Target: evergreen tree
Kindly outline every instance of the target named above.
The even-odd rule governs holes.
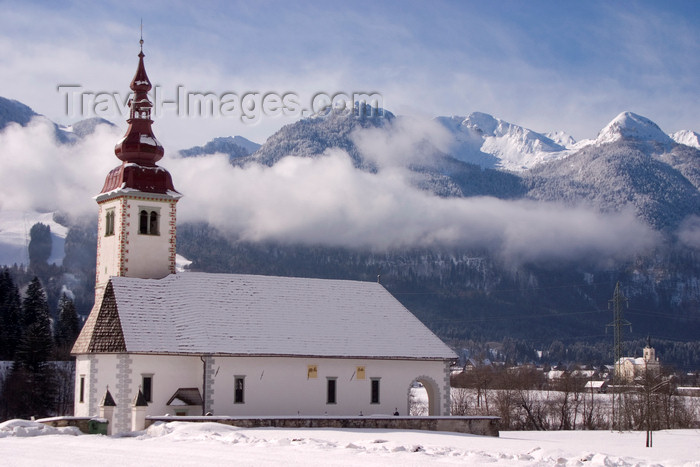
[[[4,268],[0,273],[0,360],[13,360],[16,348],[20,340],[22,327],[21,318],[21,307],[19,291],[13,281],[8,268]]]
[[[52,242],[50,226],[40,223],[35,223],[30,230],[30,241],[28,247],[28,251],[30,264],[30,268],[34,268],[46,266],[52,250]]]
[[[64,359],[68,358],[73,344],[80,331],[80,321],[78,317],[74,303],[63,293],[59,301],[58,308],[58,320],[55,327],[55,331],[54,335],[57,353],[59,358]]]
[[[21,310],[21,318],[22,332],[15,354],[15,363],[3,387],[2,396],[4,404],[3,410],[6,417],[21,418],[27,418],[33,416],[43,417],[55,414],[54,405],[55,398],[54,367],[48,364],[53,352],[53,339],[48,304],[39,280],[35,277],[28,286]]]
[[[17,349],[15,362],[20,366],[24,367],[34,372],[40,371],[52,355],[53,349],[53,338],[48,303],[42,287],[37,277],[33,278],[27,289],[25,298],[22,304],[22,335]]]

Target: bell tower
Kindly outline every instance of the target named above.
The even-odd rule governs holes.
[[[175,273],[176,237],[176,204],[181,196],[175,189],[169,172],[155,163],[164,156],[164,149],[153,134],[151,115],[152,105],[147,94],[152,88],[144,66],[143,40],[142,38],[138,66],[130,85],[134,95],[129,102],[130,112],[126,134],[116,145],[114,151],[121,164],[110,171],[99,195],[95,198],[99,207],[95,308],[99,308],[106,284],[111,276],[121,276],[156,279]]]

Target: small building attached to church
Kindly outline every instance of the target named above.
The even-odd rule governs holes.
[[[347,416],[381,414],[408,414],[409,392],[413,382],[421,382],[429,395],[429,415],[450,415],[450,365],[458,356],[377,282],[190,272],[175,274],[176,205],[181,196],[174,187],[170,174],[156,163],[165,152],[151,131],[151,104],[146,93],[151,89],[140,51],[137,72],[130,86],[134,93],[127,132],[114,150],[122,163],[108,174],[102,191],[96,198],[99,208],[96,289],[95,304],[72,351],[76,358],[75,416],[96,416],[108,391],[114,400],[112,433],[131,430],[132,405],[145,406],[145,415],[307,416],[312,415]]]

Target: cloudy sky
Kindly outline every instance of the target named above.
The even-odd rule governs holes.
[[[544,2],[540,1],[484,2],[236,2],[122,2],[4,2],[0,3],[0,95],[23,102],[54,121],[67,124],[96,113],[120,125],[117,129],[104,128],[76,145],[56,145],[52,126],[38,119],[26,128],[11,126],[0,133],[0,210],[62,210],[95,215],[94,199],[108,171],[118,163],[111,150],[125,129],[123,107],[137,63],[141,17],[148,74],[161,94],[155,96],[155,133],[167,150],[163,162],[184,197],[178,206],[179,221],[207,221],[241,238],[380,248],[443,245],[492,248],[513,261],[627,256],[650,248],[659,237],[629,211],[604,215],[588,208],[489,198],[445,199],[414,188],[404,160],[425,137],[437,144],[449,144],[431,117],[481,111],[538,131],[565,130],[578,139],[591,138],[621,111],[628,110],[647,116],[668,132],[684,129],[700,130],[700,95],[696,81],[700,73],[700,2]],[[282,125],[296,121],[318,95],[376,94],[387,109],[408,117],[386,131],[368,131],[353,135],[359,149],[380,168],[376,174],[355,170],[346,152],[330,149],[324,159],[286,158],[272,167],[232,167],[221,154],[194,159],[176,158],[176,150],[204,143],[217,136],[240,135],[261,143]],[[218,115],[201,115],[185,106],[183,94],[210,93]],[[700,222],[694,218],[684,223],[685,243],[696,245]],[[260,98],[264,95],[274,96],[266,109]]]
[[[537,131],[565,130],[577,139],[590,138],[621,111],[630,110],[648,117],[668,132],[684,129],[700,130],[700,95],[697,84],[700,69],[700,2],[613,1],[560,2],[556,1],[364,2],[147,2],[125,0],[100,2],[0,2],[0,95],[21,101],[55,121],[68,124],[95,109],[95,95],[103,98],[99,114],[119,123],[124,119],[117,107],[108,105],[106,95],[125,96],[136,65],[140,22],[143,18],[147,71],[165,101],[174,101],[179,92],[210,93],[215,96],[258,94],[295,95],[299,105],[288,115],[258,115],[246,120],[241,107],[216,117],[198,115],[180,104],[156,105],[160,111],[156,132],[168,151],[201,144],[216,136],[241,135],[260,143],[281,126],[295,120],[316,94],[378,93],[384,106],[397,114],[430,117],[482,111]],[[84,107],[74,105],[82,93]]]

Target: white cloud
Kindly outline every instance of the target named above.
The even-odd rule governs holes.
[[[116,157],[109,157],[113,152],[114,145],[120,135],[117,129],[103,125],[98,126],[96,133],[90,137],[73,145],[56,144],[54,126],[41,116],[33,119],[26,128],[12,123],[0,132],[0,168],[0,209],[51,211],[62,209],[77,214],[88,214],[96,209],[92,197],[99,193],[108,171],[120,162]]]
[[[216,155],[195,159],[178,159],[168,162],[178,187],[186,196],[180,204],[181,219],[205,221],[246,240],[273,240],[282,242],[375,248],[451,246],[492,249],[509,261],[562,260],[595,257],[610,259],[630,256],[651,247],[658,239],[657,235],[628,212],[604,215],[584,207],[574,208],[552,203],[502,200],[490,197],[442,198],[416,188],[410,184],[411,173],[395,164],[396,159],[426,134],[416,130],[413,141],[402,131],[391,129],[382,134],[382,130],[369,130],[355,137],[363,146],[378,141],[378,147],[390,150],[387,158],[380,159],[380,169],[376,174],[355,170],[349,156],[341,150],[332,150],[317,158],[284,158],[272,167],[251,166],[244,168],[229,166],[226,156]],[[398,139],[409,139],[401,145],[392,143]],[[379,157],[375,147],[370,148]]]
[[[403,126],[392,127],[383,133],[373,130],[355,136],[361,147],[380,161],[380,171],[371,173],[355,169],[349,156],[341,150],[331,150],[317,158],[286,157],[272,167],[251,165],[244,168],[231,166],[224,154],[193,158],[167,157],[160,163],[172,173],[176,188],[185,195],[178,205],[180,222],[206,221],[238,238],[254,241],[269,240],[284,242],[380,249],[403,247],[455,246],[492,249],[508,261],[562,260],[589,257],[611,258],[631,255],[651,247],[657,238],[654,232],[637,221],[631,213],[603,215],[586,208],[571,208],[556,204],[528,201],[508,201],[488,197],[460,198],[441,198],[411,186],[411,173],[401,167],[396,161],[432,133],[433,126],[410,122]],[[108,171],[119,163],[113,153],[113,146],[121,131],[101,125],[95,134],[74,145],[55,144],[52,125],[38,117],[26,129],[13,124],[0,133],[0,165],[0,209],[27,210],[66,210],[74,214],[94,213],[96,208],[92,197],[98,193]]]
[[[391,121],[384,127],[363,129],[353,132],[351,138],[365,158],[382,168],[395,167],[404,167],[411,164],[427,163],[432,154],[431,148],[448,154],[452,141],[452,136],[446,128],[435,121],[405,117]]]
[[[679,240],[686,245],[696,249],[700,250],[700,216],[688,216],[680,225],[677,235]]]

